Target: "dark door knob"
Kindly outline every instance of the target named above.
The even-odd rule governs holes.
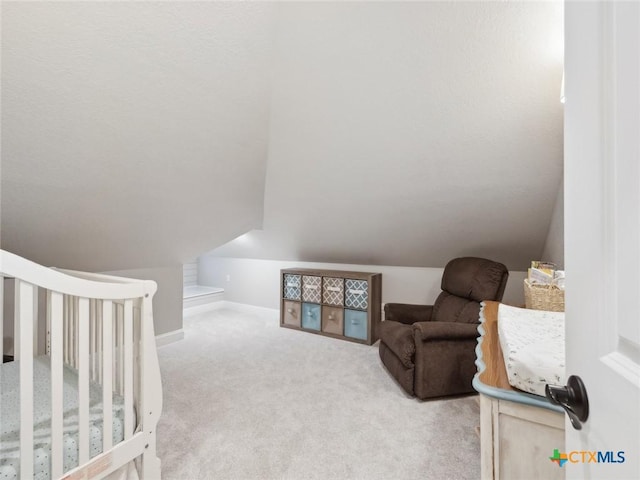
[[[588,398],[585,386],[579,376],[572,375],[568,378],[566,386],[555,386],[547,384],[545,387],[545,394],[551,403],[561,406],[565,411],[569,417],[572,425],[576,430],[581,430],[582,426],[582,422],[588,420],[589,410]]]

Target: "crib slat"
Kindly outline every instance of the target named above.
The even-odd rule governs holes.
[[[78,357],[79,359],[79,320],[80,314],[79,310],[80,306],[80,302],[81,298],[77,297],[76,302],[74,309],[74,365],[77,370],[79,366]]]
[[[79,354],[79,308],[80,298],[75,296],[74,311],[74,353],[73,360],[74,368],[78,369],[79,364],[78,360]]]
[[[90,325],[91,365],[91,381],[97,381],[96,361],[97,353],[98,349],[96,344],[97,340],[97,317],[98,301],[94,299],[95,300],[91,300],[91,321]]]
[[[120,388],[119,393],[124,397],[125,365],[125,360],[124,343],[125,339],[124,328],[124,312],[125,306],[123,301],[120,313],[120,317],[119,340],[118,338],[119,346],[119,366]]]
[[[104,351],[103,342],[103,314],[104,304],[107,302],[100,300],[100,308],[97,309],[98,313],[97,322],[96,324],[97,326],[96,330],[97,334],[96,340],[97,352],[97,367],[96,365],[97,379],[98,383],[102,384],[103,368],[103,349]]]
[[[116,365],[117,369],[117,391],[120,395],[124,395],[124,302],[118,306],[117,315],[117,338],[116,343],[117,347],[116,351],[117,355]]]
[[[70,299],[70,304],[69,319],[70,323],[69,328],[69,363],[72,367],[77,368],[75,361],[75,349],[76,315],[76,297],[71,296]]]
[[[79,400],[79,465],[86,463],[89,459],[89,402],[89,336],[89,299],[85,298],[80,298],[78,302],[78,378]]]
[[[117,391],[118,387],[117,368],[117,344],[118,338],[117,333],[118,315],[119,305],[116,303],[114,303],[113,308],[114,319],[113,320],[112,330],[113,352],[111,372],[112,378],[112,385],[113,391]]]
[[[51,307],[50,309],[51,303],[51,291],[47,289],[46,294],[46,312],[45,310],[46,317],[45,322],[46,320],[46,337],[45,354],[51,356]]]
[[[63,344],[63,359],[64,363],[68,363],[68,336],[69,328],[68,323],[69,313],[69,298],[66,294],[63,297],[63,339],[64,337]]]
[[[63,462],[64,458],[63,449],[63,382],[62,377],[63,373],[64,337],[64,300],[62,294],[55,292],[50,292],[49,296],[50,298],[48,313],[50,320],[51,383],[52,407],[51,427],[52,431],[51,462],[52,478],[57,478],[61,476],[63,472]]]
[[[33,290],[32,297],[33,309],[32,313],[33,335],[33,352],[32,356],[38,353],[39,349],[38,342],[38,333],[39,328],[38,321],[38,286],[32,285]]]
[[[77,368],[77,365],[75,359],[75,347],[76,325],[76,297],[70,297],[70,330],[69,359],[70,359],[69,363],[72,367]]]
[[[4,285],[5,281],[3,276],[0,276],[0,359],[5,354],[3,349],[4,345],[4,334],[3,330],[4,322]]]
[[[120,388],[119,393],[124,397],[124,373],[125,369],[124,344],[124,315],[125,307],[123,302],[121,306],[120,314],[119,331],[119,336],[118,340],[119,344],[119,355],[118,364],[119,364]]]
[[[102,342],[102,350],[103,372],[102,376],[103,392],[103,452],[111,448],[113,443],[112,432],[112,373],[113,341],[112,343],[113,303],[109,300],[103,300],[103,310],[102,321],[103,325]]]
[[[14,339],[13,343],[14,357],[15,361],[20,359],[20,354],[21,344],[20,340],[21,334],[19,312],[19,303],[20,305],[19,297],[19,280],[15,278],[14,283]]]
[[[19,368],[20,380],[20,466],[22,478],[33,478],[33,472],[33,363],[33,326],[34,286],[16,279],[15,283],[16,287],[16,321],[20,339],[19,351],[20,355],[20,364]]]
[[[133,300],[126,300],[124,306],[124,381],[125,423],[124,436],[125,440],[131,437],[133,433],[133,342]]]
[[[143,358],[143,352],[141,352],[141,320],[142,322],[141,313],[141,303],[139,299],[134,302],[133,315],[133,359],[139,359]],[[142,383],[142,368],[138,368],[134,368],[133,389],[134,398],[140,398],[142,393],[141,391]],[[139,423],[143,420],[141,419]]]

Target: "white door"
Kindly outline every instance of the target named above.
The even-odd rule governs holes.
[[[566,464],[568,479],[640,479],[640,49],[640,2],[629,2],[565,2],[565,266],[567,274],[566,307],[566,335],[567,375],[579,375],[586,385],[590,409],[589,417],[579,432],[566,422],[566,453],[575,452]]]

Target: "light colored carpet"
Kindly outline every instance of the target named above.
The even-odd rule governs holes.
[[[420,401],[407,396],[384,369],[378,357],[377,348],[279,327],[273,316],[223,309],[185,319],[185,340],[160,348],[159,354],[163,380],[164,408],[158,428],[158,452],[161,459],[164,479],[457,479],[476,479],[480,477],[480,445],[474,429],[479,424],[479,409],[475,396],[433,401]]]

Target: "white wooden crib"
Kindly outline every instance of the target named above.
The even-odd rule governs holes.
[[[75,479],[101,478],[129,473],[147,479],[160,479],[160,462],[156,455],[156,426],[162,410],[162,392],[153,325],[152,297],[157,287],[155,282],[47,268],[0,249],[0,316],[0,337],[6,340],[0,343],[0,354],[13,353],[14,361],[2,364],[0,371],[0,478]],[[13,341],[2,326],[13,323]]]

